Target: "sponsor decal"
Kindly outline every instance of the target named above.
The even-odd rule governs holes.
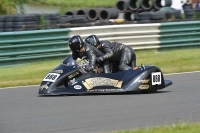
[[[63,73],[63,70],[52,70],[54,71],[50,71],[53,73]]]
[[[161,83],[161,72],[156,72],[152,73],[152,85],[160,85]]]
[[[143,90],[148,89],[149,89],[150,86],[147,84],[141,84],[143,85],[139,85],[139,89]]]
[[[54,73],[51,73],[47,74],[47,76],[42,80],[44,81],[55,82],[56,80],[60,75],[61,74]]]
[[[71,79],[76,76],[80,74],[78,71],[74,73],[73,73],[68,76],[69,79]]]
[[[97,89],[91,90],[87,90],[87,92],[103,92],[110,91],[108,92],[115,91],[123,91],[123,89],[120,89],[116,88],[118,89],[115,88],[113,89]]]
[[[74,88],[75,89],[79,90],[79,89],[83,88],[79,85],[75,85]]]
[[[44,85],[41,85],[39,89],[42,89],[40,90],[44,89],[48,89],[48,84],[50,83],[48,83]]]
[[[121,86],[123,82],[124,81],[121,81],[113,79],[101,77],[98,77],[94,78],[90,78],[85,80],[85,81],[86,82],[82,81],[83,84],[88,90],[94,88],[92,87],[101,86],[113,86],[119,88],[121,88]]]
[[[143,80],[138,80],[138,82],[140,82],[144,84],[149,82],[150,79],[145,79]]]
[[[74,77],[71,81],[70,79],[71,84],[73,85],[77,83]]]

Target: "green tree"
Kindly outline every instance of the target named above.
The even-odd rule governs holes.
[[[19,6],[22,13],[23,11],[23,4],[27,3],[31,0],[0,0],[0,15],[3,15],[14,14],[18,11],[16,11],[16,6]]]

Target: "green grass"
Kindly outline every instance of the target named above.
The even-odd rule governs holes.
[[[177,124],[163,126],[159,126],[150,128],[145,128],[147,129],[144,128],[129,130],[114,131],[110,133],[200,133],[200,123],[175,123]]]
[[[47,6],[53,6],[60,7],[60,13],[65,15],[66,11],[79,9],[89,8],[104,7],[115,7],[115,5],[117,2],[117,0],[99,0],[101,1],[97,0],[33,0],[35,1],[31,1],[31,4],[37,5],[42,6],[40,5]]]
[[[136,51],[137,61],[137,66],[141,66],[141,63],[145,65],[155,65],[159,67],[165,74],[170,73],[184,72],[193,71],[200,71],[200,49],[186,49],[184,50],[179,50],[161,51],[163,52],[155,51]],[[0,87],[22,86],[29,85],[39,85],[42,80],[47,73],[58,65],[63,59],[58,60],[37,62],[20,66],[4,68],[0,68]]]

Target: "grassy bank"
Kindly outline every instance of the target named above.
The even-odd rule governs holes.
[[[158,52],[159,51],[136,51],[137,59],[137,66],[138,66],[142,63],[146,65],[155,65],[161,68],[161,69],[165,74],[170,73],[182,72],[193,71],[200,71],[200,49],[188,49],[186,50],[174,50]],[[27,85],[39,85],[41,81],[47,73],[59,64],[63,59],[59,59],[61,60],[57,60],[33,63],[27,65],[12,67],[4,68],[0,68],[0,87],[22,86]]]
[[[115,131],[110,133],[200,133],[200,123],[178,123],[176,124],[164,126],[155,127],[144,129],[136,129],[131,130]]]
[[[95,0],[77,0],[73,1],[67,0],[33,0],[35,1],[31,1],[31,4],[35,5],[44,6],[53,6],[60,7],[60,13],[65,15],[66,11],[70,10],[79,9],[88,8],[105,7],[115,7],[115,5],[117,1],[118,0],[99,0],[101,1]]]
[[[115,6],[115,5],[117,1],[118,0],[100,0],[102,1],[94,0],[73,0],[75,1],[67,0],[33,0],[35,1],[31,1],[37,4],[41,4],[51,6],[64,6],[72,8],[79,8],[94,7],[111,7]]]

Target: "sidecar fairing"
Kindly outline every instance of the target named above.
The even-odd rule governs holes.
[[[84,68],[84,63],[77,65],[71,56],[67,56],[62,63],[47,74],[41,83],[38,94],[41,95],[55,95],[74,94],[97,93],[104,93],[129,92],[140,91],[146,93],[150,93],[155,92],[160,89],[162,89],[172,84],[172,80],[165,80],[161,70],[155,66],[146,66],[142,65],[138,67],[135,67],[130,70],[122,71],[114,73],[85,73]]]

